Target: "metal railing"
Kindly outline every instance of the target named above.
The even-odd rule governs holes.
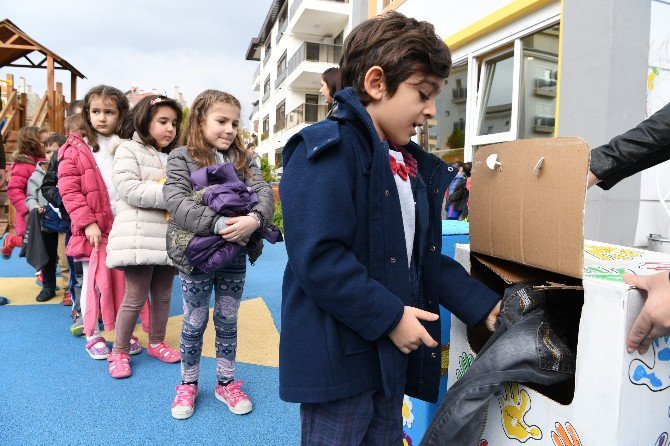
[[[253,106],[252,111],[251,111],[249,119],[255,115],[259,110],[259,104],[255,104],[257,105]]]
[[[286,118],[279,120],[273,127],[273,133],[275,133],[275,134],[286,128]]]
[[[465,87],[459,87],[455,88],[452,88],[452,102],[463,102],[466,100],[467,96],[467,88]]]
[[[277,35],[276,39],[276,43],[278,43],[286,30],[286,29],[288,25],[288,15],[283,22],[279,22],[278,34]]]
[[[295,14],[295,13],[301,4],[303,0],[295,0],[292,5],[289,12],[289,19],[293,18]],[[324,0],[327,1],[332,1],[342,3],[349,3],[349,0]]]
[[[285,128],[289,129],[297,125],[304,123],[313,123],[325,119],[328,112],[328,105],[312,104],[303,103],[287,114],[285,119],[286,123]]]
[[[535,78],[534,81],[534,90],[535,94],[545,95],[550,96],[555,96],[557,89],[557,82],[555,79]]]
[[[304,42],[294,54],[289,61],[287,75],[290,75],[301,63],[305,61],[329,63],[339,63],[342,47],[341,45],[325,44],[310,42]]]
[[[269,59],[271,55],[272,51],[271,52],[271,47],[266,50],[263,61],[263,65],[265,65]]]
[[[275,88],[276,88],[283,82],[286,77],[287,71],[286,69],[283,69],[277,73],[277,77],[275,81]]]

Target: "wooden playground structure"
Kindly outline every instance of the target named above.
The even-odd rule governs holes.
[[[11,155],[16,149],[18,131],[26,125],[44,128],[52,132],[64,133],[63,124],[69,104],[76,99],[77,78],[85,79],[84,75],[64,59],[34,40],[8,19],[3,19],[0,23],[0,69],[7,67],[22,69],[46,69],[47,86],[46,91],[33,113],[29,116],[27,92],[18,90],[13,74],[6,74],[0,81],[0,137],[3,143],[7,162],[7,171],[10,171]],[[6,194],[6,184],[1,184],[0,189],[0,236],[12,227],[13,219],[13,208],[9,205]],[[70,103],[65,99],[62,83],[55,80],[55,70],[70,71]]]

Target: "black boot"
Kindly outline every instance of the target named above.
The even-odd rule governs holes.
[[[36,301],[41,302],[45,302],[49,300],[54,297],[55,297],[55,289],[51,288],[46,288],[45,286],[40,292],[36,298]]]

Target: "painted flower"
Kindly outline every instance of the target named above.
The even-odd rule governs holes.
[[[408,426],[406,427],[411,428],[414,421],[414,415],[412,412],[413,406],[412,402],[409,397],[405,394],[403,401],[402,411],[403,421],[403,426]]]
[[[403,442],[403,446],[412,446],[412,440],[410,436],[405,432],[403,430],[402,436]]]

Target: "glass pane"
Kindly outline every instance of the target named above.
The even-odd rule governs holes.
[[[511,125],[512,101],[513,89],[513,69],[514,63],[512,53],[499,59],[486,62],[486,76],[483,87],[483,104],[478,132],[478,135],[486,135],[510,131]]]
[[[558,68],[559,24],[522,38],[523,53],[522,58],[522,84],[520,90],[521,99],[520,104],[519,138],[554,137]]]
[[[464,64],[453,68],[448,78],[442,87],[442,92],[436,97],[436,114],[434,118],[427,120],[426,125],[419,130],[419,142],[426,151],[433,153],[448,162],[463,161],[463,152],[465,133],[465,128],[468,66]]]
[[[670,102],[670,28],[667,26],[670,21],[670,3],[659,1],[652,1],[651,6],[650,40],[649,63],[647,82],[647,115],[651,115]]]

